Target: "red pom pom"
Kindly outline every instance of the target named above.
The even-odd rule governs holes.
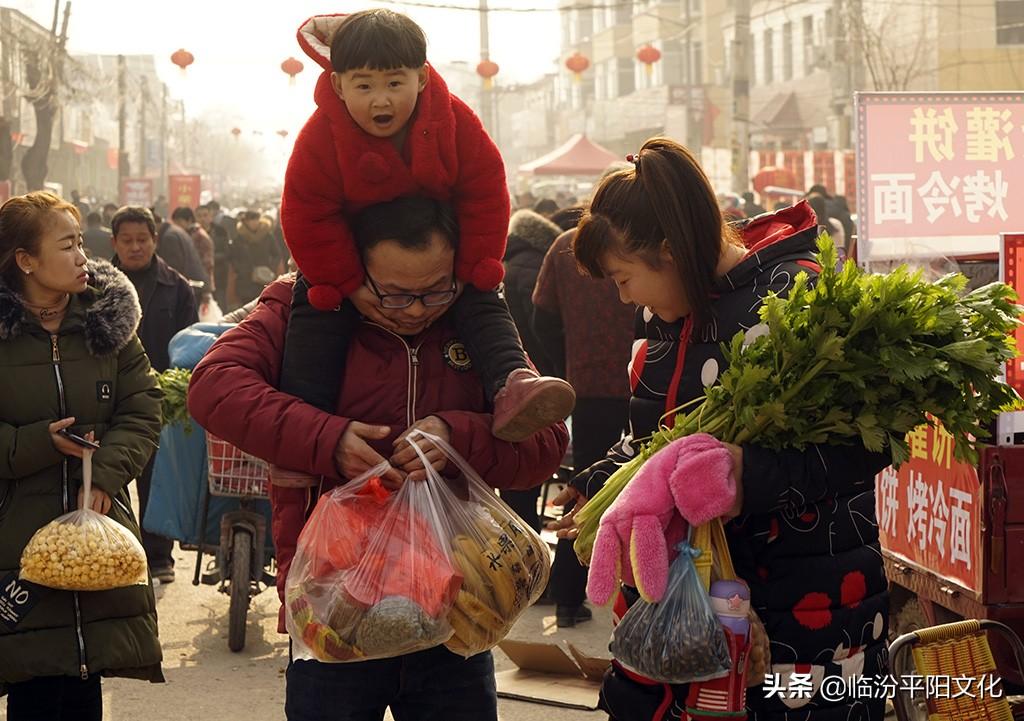
[[[317,285],[310,288],[308,292],[308,299],[310,304],[318,310],[325,311],[330,311],[335,309],[341,304],[343,297],[341,293],[337,288],[327,285]]]
[[[358,165],[358,169],[361,176],[367,181],[373,183],[381,183],[387,180],[391,174],[391,169],[384,157],[377,153],[370,152],[364,154],[359,158]]]
[[[472,269],[470,280],[476,288],[483,291],[495,289],[501,282],[504,276],[504,267],[501,262],[492,258],[488,258],[478,262]]]

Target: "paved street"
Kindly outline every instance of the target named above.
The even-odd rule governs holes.
[[[104,679],[105,721],[180,721],[184,719],[244,719],[248,721],[278,721],[283,718],[284,678],[288,650],[287,637],[276,632],[278,599],[271,588],[255,599],[250,610],[246,649],[237,655],[227,649],[228,597],[209,586],[194,587],[190,582],[196,554],[175,549],[178,577],[174,583],[157,587],[166,684],[154,685],[119,679]],[[513,638],[556,641],[566,638],[585,652],[597,655],[606,649],[611,626],[607,611],[597,610],[594,620],[569,631],[555,628],[553,605],[531,608],[513,631]],[[499,699],[500,721],[604,721],[605,714],[556,708],[549,706]],[[515,667],[499,650],[495,652],[498,670]],[[0,703],[0,719],[6,719],[5,703]]]

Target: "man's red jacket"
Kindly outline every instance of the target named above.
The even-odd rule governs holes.
[[[266,288],[253,312],[236,328],[224,333],[194,370],[188,396],[189,410],[203,428],[249,453],[282,467],[324,476],[320,489],[271,488],[272,533],[278,559],[278,590],[281,595],[300,532],[319,495],[344,482],[334,464],[334,452],[350,420],[392,427],[389,438],[370,443],[385,459],[393,453],[392,441],[416,420],[435,414],[451,427],[451,445],[493,488],[524,489],[539,485],[557,470],[569,442],[565,424],[554,425],[517,444],[500,441],[491,434],[492,417],[481,381],[464,354],[450,322],[443,316],[411,342],[372,323],[363,323],[353,337],[343,375],[337,415],[331,415],[277,389],[294,281],[281,279]]]
[[[298,30],[298,40],[304,51],[324,69],[316,85],[314,97],[318,107],[298,135],[286,171],[280,216],[285,240],[300,270],[310,283],[309,303],[325,311],[335,307],[363,283],[363,268],[348,221],[365,207],[405,196],[425,196],[453,203],[460,225],[460,242],[455,268],[458,278],[483,290],[493,289],[501,282],[510,208],[504,164],[499,151],[472,110],[450,92],[440,75],[428,65],[428,81],[417,102],[402,152],[396,149],[390,139],[373,137],[358,127],[332,88],[330,54],[327,37],[345,16],[321,16],[310,18]]]

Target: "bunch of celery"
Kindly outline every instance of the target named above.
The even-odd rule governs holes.
[[[650,455],[677,438],[703,431],[735,445],[749,442],[775,449],[821,444],[862,443],[868,450],[890,452],[895,466],[910,458],[905,435],[921,424],[939,422],[953,437],[958,460],[977,462],[976,440],[989,437],[987,428],[999,412],[1021,407],[1021,397],[999,378],[1003,364],[1017,355],[1012,335],[1022,313],[1012,289],[998,282],[965,294],[966,278],[956,273],[932,283],[903,266],[885,275],[864,274],[850,261],[838,270],[834,245],[826,235],[818,240],[820,273],[813,283],[802,272],[786,297],[767,297],[759,312],[769,331],[746,346],[740,333],[723,349],[728,365],[717,386],[710,387],[692,410],[678,409],[674,424],[651,435],[633,460],[621,466],[575,516],[580,532],[574,548],[585,563],[589,559],[600,518]]]

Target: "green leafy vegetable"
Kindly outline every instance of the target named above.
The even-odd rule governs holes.
[[[178,423],[182,424],[186,434],[191,433],[193,429],[191,418],[187,406],[188,387],[193,372],[188,369],[174,368],[165,371],[158,376],[158,383],[164,395],[162,404],[163,424],[166,426]]]
[[[990,437],[987,429],[998,413],[1023,407],[1021,397],[998,377],[1004,363],[1017,356],[1013,335],[1021,314],[1013,289],[1002,283],[994,283],[965,294],[966,278],[955,273],[930,284],[904,265],[885,275],[865,274],[850,260],[839,270],[833,242],[825,234],[818,239],[818,260],[822,269],[815,283],[801,272],[786,296],[768,296],[759,313],[769,332],[746,345],[742,332],[722,347],[729,367],[693,410],[675,409],[675,423],[652,434],[634,459],[620,467],[575,517],[581,531],[574,547],[581,559],[588,561],[601,516],[650,456],[679,437],[703,431],[729,443],[753,442],[772,449],[803,448],[810,444],[862,444],[869,450],[889,453],[897,466],[910,458],[906,434],[922,424],[940,424],[953,436],[957,460],[977,463],[976,441]]]

